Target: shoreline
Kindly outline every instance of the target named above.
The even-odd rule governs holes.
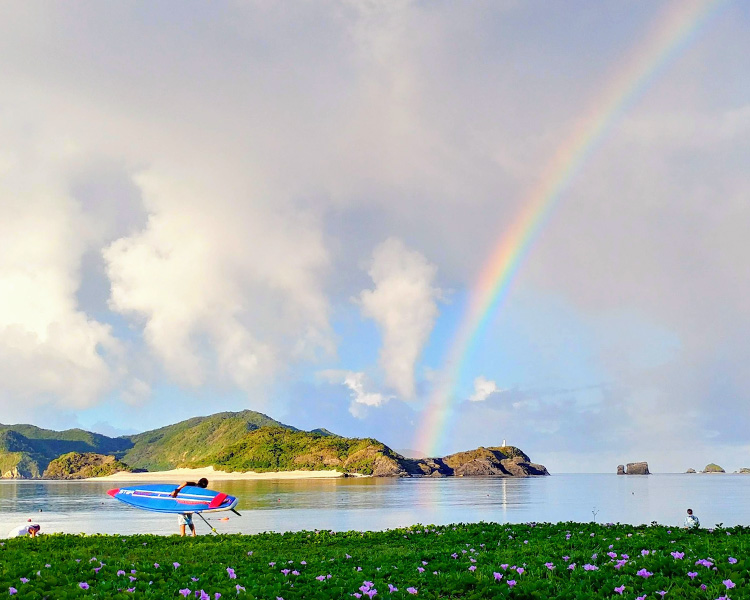
[[[197,480],[204,477],[210,481],[251,480],[296,479],[318,479],[343,477],[344,473],[332,470],[307,471],[303,470],[266,472],[256,472],[252,471],[242,472],[236,471],[230,472],[220,471],[211,466],[200,468],[180,468],[164,471],[154,471],[137,473],[127,472],[119,472],[111,475],[81,479],[78,481],[109,481],[132,482],[153,482],[162,481],[179,483],[190,480]]]

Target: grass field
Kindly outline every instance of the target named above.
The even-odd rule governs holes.
[[[383,532],[341,532],[317,531],[277,534],[206,536],[191,538],[152,536],[85,536],[55,535],[5,540],[0,547],[0,596],[8,594],[18,598],[136,598],[246,599],[443,598],[587,599],[750,598],[748,585],[750,528],[704,529],[692,532],[659,526],[598,525],[593,523],[515,524],[478,523],[443,526],[419,526]]]

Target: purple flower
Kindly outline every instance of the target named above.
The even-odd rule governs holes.
[[[89,588],[89,584],[86,582],[79,582],[79,587],[84,590],[90,589]]]
[[[410,594],[415,595],[418,593],[418,589],[413,587],[409,587],[405,590]]]
[[[183,588],[185,589],[181,589],[178,591],[183,597],[187,597],[191,592],[192,591],[188,588]]]
[[[176,569],[180,567],[180,563],[176,562],[173,562],[173,567]]]
[[[468,569],[469,571],[474,572],[476,570],[476,566],[474,565],[472,565],[468,567]]]
[[[293,575],[298,576],[300,575],[300,572],[296,570],[294,570],[290,573]]]
[[[593,571],[598,570],[598,567],[594,565],[586,563],[583,567],[585,571]]]
[[[612,559],[616,559],[617,557],[617,553],[611,551],[607,553],[607,557],[608,556]]]
[[[24,584],[28,582],[30,580],[24,577],[21,577],[20,579],[21,583],[25,583]]]
[[[614,591],[619,594],[622,595],[626,586],[622,585],[614,588]]]
[[[553,563],[549,562],[545,563],[545,567],[546,566],[548,570],[553,570],[555,569],[555,565]]]
[[[736,564],[738,562],[736,558],[730,557],[729,556],[728,561],[731,564]]]
[[[517,574],[521,575],[522,574],[525,572],[525,569],[520,567],[519,566],[516,570]]]
[[[127,587],[126,592],[130,592],[131,593],[135,592],[135,587],[131,587],[133,588],[128,588]]]
[[[217,592],[214,595],[214,600],[219,600],[221,597],[221,593]]]
[[[160,567],[159,563],[154,563],[154,568],[159,569],[157,568],[161,568]]]
[[[280,572],[286,576],[287,575],[291,572],[289,569],[282,569]]]
[[[390,593],[397,592],[398,590],[398,588],[389,583],[388,584],[389,591]]]
[[[707,588],[706,584],[701,584],[700,587],[702,590],[706,590]]]
[[[645,579],[646,579],[654,574],[653,573],[648,571],[644,568],[643,568],[638,571],[637,571],[636,575],[643,577]]]
[[[568,566],[568,570],[574,570],[576,567],[576,563],[572,563]]]
[[[666,594],[667,592],[664,590],[660,590],[662,591],[657,591],[656,594],[658,594],[663,598]]]
[[[688,576],[692,579],[691,580],[695,578],[698,574],[697,572],[688,572],[687,575]]]
[[[267,566],[271,567],[275,566],[276,563],[275,562],[271,562],[267,564],[269,565]]]
[[[362,594],[356,592],[352,594],[354,597],[358,599],[362,597]]]
[[[241,591],[246,591],[245,587],[242,586],[238,584],[236,584],[236,590],[239,595],[240,590]]]
[[[563,555],[562,560],[566,562],[568,561],[570,557],[568,556],[564,556]]]
[[[516,585],[516,581],[514,580],[508,580],[507,582],[508,586],[512,588],[513,587]]]
[[[304,561],[300,561],[301,566],[302,565],[306,565],[307,564],[306,561],[302,560]]]
[[[728,589],[730,589],[736,587],[736,584],[731,581],[731,579],[726,579],[728,580],[724,580],[723,583],[726,587]]]
[[[137,578],[133,576],[129,576],[129,579],[131,583],[136,580],[137,580]]]
[[[372,588],[363,593],[365,594],[371,599],[377,594],[377,590],[374,588]]]
[[[500,565],[503,570],[507,570],[509,566],[508,564],[502,564]]]
[[[418,567],[417,569],[419,573],[422,573],[426,570],[422,567]]]
[[[14,595],[17,593],[17,589],[11,586],[10,588],[9,586],[9,595]]]
[[[321,575],[316,577],[316,579],[320,581],[324,581],[326,579],[325,575]]]
[[[637,600],[645,600],[646,598],[646,594],[642,595],[644,596],[640,596],[635,599]]]
[[[503,575],[502,574],[497,572],[493,572],[494,579],[497,581],[500,581],[503,577]]]
[[[670,553],[673,557],[674,559],[679,560],[680,560],[684,558],[684,552],[678,552],[674,551]]]
[[[125,571],[123,570],[118,570],[116,574],[117,574],[117,576],[125,575]]]
[[[645,556],[649,555],[649,551],[645,549],[644,548],[641,552],[641,555],[645,557]]]

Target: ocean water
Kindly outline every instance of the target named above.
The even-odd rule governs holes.
[[[228,481],[209,486],[239,497],[239,517],[228,512],[206,515],[211,525],[222,533],[256,533],[266,531],[329,530],[380,530],[416,524],[440,524],[487,521],[506,523],[578,521],[616,522],[638,524],[655,522],[676,526],[681,525],[687,508],[692,508],[703,526],[750,524],[750,476],[733,474],[658,474],[647,476],[619,476],[608,474],[563,474],[529,479],[386,479],[350,478],[303,480]],[[147,512],[126,506],[105,494],[108,488],[129,485],[121,482],[0,481],[0,537],[29,518],[41,524],[43,533],[130,534],[136,533],[171,534],[177,532],[176,516]],[[199,534],[210,534],[210,528],[197,517],[193,518]]]

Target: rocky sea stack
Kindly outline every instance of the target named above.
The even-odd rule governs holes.
[[[624,465],[618,465],[617,470],[617,475],[648,475],[650,474],[647,462],[643,461],[643,462],[628,463],[626,468]]]
[[[718,465],[714,463],[710,463],[704,468],[703,473],[725,473],[724,469]]]

